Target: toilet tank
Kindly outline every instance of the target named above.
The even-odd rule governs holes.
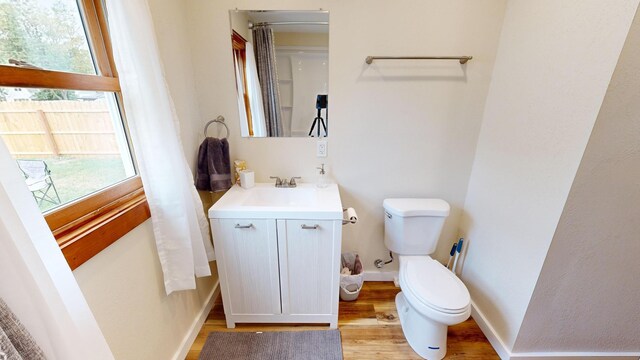
[[[385,214],[385,245],[390,251],[402,255],[429,255],[435,251],[446,218],[450,211],[450,206],[445,200],[437,199],[395,198],[397,199],[385,199],[383,203]]]

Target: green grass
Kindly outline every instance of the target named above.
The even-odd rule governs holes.
[[[42,158],[47,164],[62,204],[67,203],[92,193],[125,179],[126,177],[121,158],[118,156],[102,156],[82,157],[63,156],[57,157]],[[45,201],[39,206],[42,212],[49,210],[58,206],[57,204],[52,204]],[[52,188],[48,194],[55,198],[55,194]]]

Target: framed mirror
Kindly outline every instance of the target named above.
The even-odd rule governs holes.
[[[239,116],[242,137],[327,137],[329,132],[328,61],[329,27],[329,12],[323,11],[230,10],[231,33],[231,50],[233,55]]]

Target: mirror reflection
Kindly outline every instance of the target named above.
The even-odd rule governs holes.
[[[325,11],[299,11],[231,10],[232,45],[241,133],[243,137],[326,137],[328,133],[328,65],[329,13]]]

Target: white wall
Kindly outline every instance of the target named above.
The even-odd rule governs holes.
[[[358,208],[361,224],[344,228],[345,248],[360,250],[370,271],[373,259],[387,255],[382,240],[382,199],[394,196],[430,196],[444,198],[453,205],[437,255],[442,259],[458,232],[458,224],[468,186],[462,232],[471,243],[463,274],[475,301],[502,338],[511,347],[521,323],[548,248],[638,0],[540,1],[511,0],[501,33],[505,1],[382,1],[206,0],[172,1],[150,0],[168,83],[181,121],[181,137],[192,169],[204,122],[222,113],[227,118],[231,129],[232,158],[245,158],[263,182],[271,175],[303,175],[306,181],[314,181],[316,165],[325,161],[340,185],[344,204]],[[240,139],[230,41],[229,9],[330,9],[330,121],[329,158],[315,158],[315,140],[304,138],[276,139]],[[172,357],[211,293],[216,277],[200,280],[198,290],[165,297],[150,224],[146,222],[73,272],[116,358],[162,359]],[[366,55],[451,55],[456,54],[475,56],[464,68],[453,62],[380,62],[367,67],[363,62]],[[499,37],[500,43],[494,76],[488,98],[487,94]],[[470,174],[483,113],[484,120],[470,182]],[[522,343],[524,349],[536,346]]]
[[[217,275],[214,262],[212,267],[213,277],[197,279],[197,290],[176,292],[166,296],[161,268],[158,258],[150,219],[136,228],[74,271],[75,276],[98,323],[116,359],[173,359],[210,297]]]
[[[299,46],[328,47],[329,43],[329,33],[313,33],[291,32],[275,32],[274,35],[274,43],[276,47],[281,46]]]
[[[248,12],[242,11],[230,11],[229,13],[230,21],[230,25],[233,31],[234,30],[243,37],[243,38],[249,42],[252,42],[252,31],[248,27],[249,21]]]
[[[148,220],[75,270],[74,274],[91,309],[116,359],[171,359],[176,355],[208,301],[217,281],[215,262],[211,264],[213,276],[197,280],[197,290],[177,292],[167,296],[164,289],[163,279],[150,221]],[[165,74],[180,122],[180,135],[190,167],[194,169],[198,143],[203,136],[200,123],[205,120],[200,115],[194,84],[187,30],[186,8],[181,0],[149,0],[160,52],[165,69]]]
[[[190,168],[195,171],[198,145],[204,139],[203,128],[200,123],[211,119],[202,117],[194,83],[194,71],[190,54],[189,35],[187,29],[188,19],[184,2],[180,0],[148,0],[155,28],[159,50],[164,67],[164,72],[180,123],[180,136]]]
[[[640,272],[640,242],[638,236],[640,228],[640,141],[640,19],[637,13],[608,90],[571,190],[514,347],[517,352],[550,351],[581,351],[640,352],[640,339],[638,334],[640,286],[637,276]]]
[[[565,0],[510,0],[508,4],[471,177],[460,231],[469,243],[462,275],[476,305],[508,349],[512,349],[557,224],[634,14],[638,1]]]
[[[192,55],[201,114],[207,119],[222,114],[230,121],[232,159],[245,159],[260,181],[269,181],[269,176],[302,176],[306,182],[315,181],[316,167],[322,162],[329,164],[330,173],[340,185],[343,204],[357,208],[361,221],[357,225],[344,227],[344,248],[359,250],[365,261],[365,269],[371,270],[373,259],[388,256],[383,241],[383,221],[382,200],[387,197],[440,197],[452,203],[452,213],[446,224],[438,255],[443,258],[458,232],[458,220],[465,196],[504,10],[505,1],[488,0],[420,1],[400,1],[366,0],[345,1],[189,0],[188,5]],[[330,10],[329,75],[329,158],[315,158],[316,140],[305,138],[240,139],[229,29],[229,9],[267,9]],[[464,68],[454,61],[381,62],[368,66],[363,62],[367,55],[459,55],[475,56]]]

